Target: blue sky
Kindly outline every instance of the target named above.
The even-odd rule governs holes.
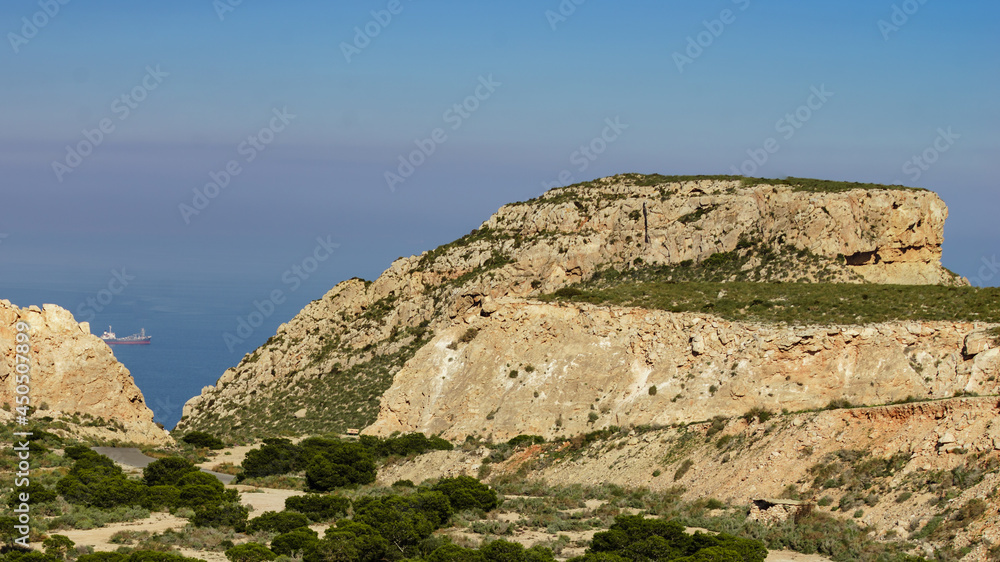
[[[503,203],[535,196],[567,169],[575,182],[626,171],[684,174],[730,173],[773,136],[781,147],[753,175],[768,177],[795,176],[914,185],[938,191],[950,207],[944,264],[962,275],[976,276],[984,259],[1000,254],[1000,206],[997,194],[1000,118],[1000,6],[996,2],[927,0],[808,2],[787,0],[635,1],[399,1],[400,10],[385,25],[372,21],[393,2],[245,1],[219,17],[213,0],[132,1],[70,0],[53,17],[36,16],[48,2],[16,0],[0,4],[0,117],[0,285],[102,276],[122,265],[147,275],[268,288],[290,264],[310,255],[318,235],[338,241],[338,253],[298,296],[308,302],[345,277],[376,277],[394,259],[449,242],[476,227]],[[390,190],[384,175],[439,127],[448,135],[405,182]],[[224,189],[186,223],[179,208],[232,160],[241,168]],[[609,118],[628,126],[582,173],[571,159],[574,152],[600,134]],[[83,131],[100,130],[101,122],[114,127],[79,165],[58,177],[51,164],[67,162],[66,148],[87,141]],[[832,93],[788,139],[775,128],[778,121],[807,103],[814,87]],[[493,88],[456,127],[445,113],[492,76]],[[904,171],[906,161],[934,147],[940,131],[950,132],[946,148],[918,177]],[[249,163],[244,140],[274,123],[282,127]],[[341,47],[367,26],[378,33],[347,60]],[[24,42],[10,37],[24,31],[24,19],[49,20]],[[137,90],[141,98],[124,113],[121,96]],[[879,21],[891,22],[895,5],[897,29],[880,30]],[[275,123],[275,111],[295,116]],[[685,52],[699,36],[705,46]],[[675,53],[690,57],[680,70]],[[997,286],[1000,274],[981,282]],[[557,21],[545,12],[568,14]]]

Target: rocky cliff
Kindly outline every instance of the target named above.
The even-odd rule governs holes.
[[[608,344],[625,364],[600,356],[599,363],[625,379],[614,383],[607,379],[591,393],[597,413],[636,419],[664,417],[639,407],[639,397],[653,384],[664,385],[659,400],[675,398],[693,416],[752,383],[761,366],[768,349],[749,335],[750,327],[734,327],[732,350],[754,349],[734,367],[714,356],[714,363],[692,355],[686,336],[658,334],[647,356],[639,329],[687,329],[695,319],[657,315],[657,324],[614,325],[625,317],[643,317],[642,311],[597,321],[567,310],[539,308],[522,300],[588,279],[597,271],[702,262],[721,254],[755,248],[771,254],[789,249],[795,261],[770,269],[752,255],[746,267],[756,280],[817,280],[847,282],[962,284],[939,263],[947,208],[933,192],[825,182],[773,182],[732,178],[675,178],[632,174],[556,189],[535,200],[505,206],[469,236],[418,256],[397,260],[377,281],[345,280],[278,329],[274,337],[186,404],[179,428],[232,432],[236,435],[265,435],[276,432],[311,433],[367,426],[376,420],[381,398],[403,365],[420,355],[399,381],[456,395],[456,373],[437,364],[450,359],[464,365],[479,380],[532,364],[535,373],[504,381],[501,393],[544,377],[548,399],[538,410],[563,415],[567,430],[580,424],[580,398],[565,410],[555,402],[568,399],[570,390],[557,390],[557,385],[577,369],[555,338],[571,337],[579,349]],[[484,328],[496,331],[460,353],[439,349],[460,336],[468,317],[480,315],[504,298],[527,314],[553,314],[550,325],[565,321],[621,334],[606,341],[575,326],[554,327],[547,346],[526,338],[546,323],[533,317],[523,326],[498,327],[503,314],[521,314],[507,308]],[[400,412],[408,397],[424,391],[402,392],[398,386],[382,402],[382,417],[377,428],[404,427],[439,410],[442,405],[419,403],[419,415]],[[841,335],[828,334],[814,339],[844,348],[823,355],[825,363],[853,349]],[[726,388],[706,403],[698,398],[712,379]],[[503,432],[524,425],[501,408],[492,418],[512,422]],[[697,392],[679,388],[688,381],[674,381],[677,370],[697,381]],[[833,386],[840,371],[831,370],[819,385]],[[953,342],[933,350],[942,358],[953,352]],[[966,385],[956,360],[952,383]],[[450,406],[444,409],[456,417],[470,412]],[[913,376],[892,370],[883,379]],[[509,343],[521,346],[516,350],[495,351]],[[473,414],[480,421],[495,408]],[[867,360],[858,352],[859,368]],[[575,385],[592,384],[577,377]],[[582,372],[600,371],[588,365]],[[542,347],[549,356],[535,354]]]
[[[459,441],[470,435],[504,441],[519,434],[570,436],[610,426],[668,425],[709,419],[714,416],[737,417],[754,408],[795,411],[822,408],[834,400],[858,404],[884,404],[910,398],[946,398],[958,393],[997,394],[1000,371],[1000,350],[986,338],[985,325],[945,322],[903,322],[861,326],[784,327],[728,322],[712,316],[642,309],[579,304],[557,305],[512,299],[487,305],[483,312],[440,332],[397,372],[391,388],[383,395],[378,420],[365,431],[377,434],[419,431]]]
[[[22,383],[16,379],[18,322],[25,322],[29,327],[29,392],[32,416],[50,416],[56,418],[68,418],[81,415],[94,421],[74,428],[77,433],[103,439],[137,443],[159,444],[171,441],[170,436],[153,422],[153,412],[147,407],[141,392],[135,384],[128,370],[116,360],[109,347],[99,338],[90,334],[88,323],[77,323],[70,312],[58,306],[47,304],[40,310],[36,305],[22,309],[5,300],[0,300],[0,404],[8,405],[0,413],[6,421],[13,419],[17,386]]]

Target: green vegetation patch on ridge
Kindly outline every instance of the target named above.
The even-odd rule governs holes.
[[[635,185],[642,186],[655,186],[664,184],[706,180],[719,181],[740,181],[743,187],[753,187],[758,185],[791,186],[794,191],[817,192],[843,192],[857,189],[868,190],[892,190],[927,191],[923,189],[898,185],[889,185],[870,183],[827,180],[791,177],[779,179],[726,175],[682,176],[671,176],[656,174],[643,175],[639,174],[625,174],[625,179],[635,179]]]
[[[763,178],[732,175],[672,175],[627,173],[612,177],[613,179],[631,183],[636,186],[649,187],[699,181],[739,181],[742,187],[749,188],[761,185],[784,186],[792,187],[794,191],[821,193],[834,193],[855,190],[885,190],[926,191],[925,189],[900,185],[890,185],[860,182],[854,182],[791,177],[781,178]],[[553,189],[545,195],[522,202],[512,203],[516,205],[540,202],[557,203],[572,201],[585,201],[591,198],[584,193],[588,189],[601,188],[610,185],[597,179]],[[600,198],[610,200],[628,197],[624,193],[617,196],[606,194]]]
[[[863,324],[906,320],[929,321],[974,321],[1000,323],[1000,288],[887,285],[863,285],[820,283],[792,283],[702,282],[680,283],[656,281],[652,282],[627,282],[603,288],[589,288],[585,285],[567,287],[541,298],[546,301],[567,301],[639,307],[680,312],[710,313],[729,320],[798,324]]]

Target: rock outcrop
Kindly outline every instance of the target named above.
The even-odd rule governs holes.
[[[940,516],[939,522],[957,519],[952,513],[973,501],[986,502],[981,514],[952,525],[952,531],[916,541],[921,550],[933,555],[933,547],[971,547],[972,552],[962,560],[987,560],[987,550],[1000,541],[1000,499],[995,491],[1000,482],[996,467],[1000,459],[1000,408],[996,397],[979,397],[853,409],[842,409],[777,416],[765,423],[732,418],[709,434],[709,424],[618,433],[574,451],[572,441],[518,449],[505,462],[489,463],[490,449],[439,451],[380,468],[378,482],[386,486],[400,479],[420,480],[465,475],[491,478],[515,475],[520,479],[546,481],[555,485],[645,487],[662,492],[682,485],[683,498],[690,501],[714,498],[735,506],[747,506],[753,499],[788,497],[789,490],[817,511],[839,517],[855,517],[880,538],[902,540]],[[845,452],[854,452],[858,465],[874,459],[894,459],[892,469],[875,476],[865,474],[867,489],[864,494],[842,490],[838,482],[824,483],[821,470]]]
[[[146,444],[161,444],[171,442],[170,435],[153,422],[153,412],[147,407],[141,392],[135,384],[128,370],[116,360],[110,348],[99,338],[90,333],[88,323],[77,323],[70,312],[55,305],[47,304],[40,310],[36,305],[22,309],[5,300],[0,300],[0,404],[10,405],[0,413],[7,420],[13,419],[18,385],[16,366],[18,323],[25,322],[29,327],[29,392],[32,416],[82,415],[106,422],[79,428],[81,433],[104,439]]]
[[[813,277],[832,281],[922,284],[964,284],[939,264],[947,206],[931,191],[896,189],[848,189],[809,190],[722,178],[677,181],[667,178],[632,174],[553,190],[535,200],[505,206],[470,235],[424,254],[398,260],[373,283],[356,279],[343,282],[280,327],[274,337],[187,403],[178,427],[263,436],[279,430],[301,433],[341,430],[371,424],[378,413],[379,397],[388,390],[398,369],[437,333],[452,330],[455,322],[490,309],[500,298],[524,299],[588,279],[600,269],[694,263],[743,247],[790,248],[814,259],[808,276],[795,267],[764,272],[763,279],[794,280]],[[490,357],[482,356],[484,369],[498,367]]]
[[[979,325],[947,322],[909,322],[856,326],[780,327],[729,322],[710,316],[653,310],[580,304],[560,305],[512,300],[494,304],[488,316],[473,315],[436,335],[395,376],[392,387],[383,395],[378,419],[366,432],[385,436],[395,431],[437,434],[457,442],[474,435],[504,441],[516,435],[570,436],[612,426],[667,425],[705,420],[717,415],[735,418],[754,408],[794,411],[823,408],[833,401],[871,405],[916,398],[946,398],[958,393],[997,394],[1000,374],[1000,350],[976,343]],[[460,343],[470,328],[476,334],[467,343]]]

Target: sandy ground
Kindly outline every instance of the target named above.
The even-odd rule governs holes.
[[[104,527],[87,530],[59,530],[54,533],[67,536],[79,546],[89,545],[94,547],[95,551],[113,551],[122,545],[110,543],[111,536],[117,532],[125,530],[140,531],[148,531],[152,533],[157,533],[172,529],[179,530],[188,524],[187,519],[181,518],[163,512],[153,513],[150,518],[135,521],[110,524]],[[40,544],[36,546],[40,548]]]
[[[260,488],[252,486],[240,485],[233,485],[228,488],[234,488],[240,491],[241,495],[241,503],[251,508],[250,518],[255,517],[266,511],[284,511],[284,501],[289,497],[304,495],[302,491],[280,489]]]
[[[255,449],[260,447],[262,443],[256,443],[256,444],[244,446],[236,446],[227,448],[217,451],[211,452],[209,460],[196,465],[203,469],[211,470],[218,465],[225,463],[231,463],[237,466],[241,465],[248,451]]]

